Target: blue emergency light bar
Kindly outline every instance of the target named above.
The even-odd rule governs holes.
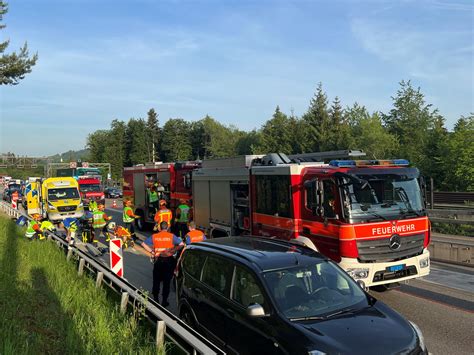
[[[394,159],[392,160],[330,160],[329,165],[337,167],[353,167],[374,166],[409,166],[409,161],[405,159]]]
[[[356,167],[356,162],[353,160],[331,160],[329,163],[329,165],[337,167]]]

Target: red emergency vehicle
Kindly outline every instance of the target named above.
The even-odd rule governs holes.
[[[79,176],[78,179],[79,189],[84,207],[88,207],[90,201],[95,201],[99,204],[100,203],[105,204],[105,197],[103,187],[100,180],[98,178],[89,176]]]
[[[337,157],[356,157],[364,154],[357,151],[338,151],[288,156],[281,154],[272,154],[203,161],[202,168],[193,172],[193,191],[194,219],[197,225],[207,230],[211,237],[234,235],[257,235],[287,239],[296,238],[312,245],[323,254],[334,260],[355,279],[363,282],[367,287],[401,281],[429,274],[429,258],[430,224],[426,215],[424,195],[420,186],[422,182],[418,169],[409,166],[408,161],[402,159],[388,160],[332,160],[328,163],[322,162]]]
[[[155,209],[150,203],[148,189],[154,185],[158,193],[158,198],[163,199],[167,201],[167,207],[174,212],[179,204],[179,199],[184,199],[191,206],[191,186],[192,171],[200,167],[201,161],[184,161],[186,162],[164,163],[156,163],[153,165],[140,165],[124,168],[123,173],[123,200],[131,200],[135,209],[135,214],[142,217],[136,220],[137,226],[140,230],[144,229],[146,223],[154,223],[153,219],[155,213]]]

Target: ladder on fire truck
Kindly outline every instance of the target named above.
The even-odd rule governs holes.
[[[283,153],[271,153],[264,156],[255,158],[252,163],[254,165],[260,165],[275,166],[279,164],[288,164],[295,163],[297,164],[311,162],[327,162],[334,159],[351,159],[365,156],[366,155],[363,151],[357,150],[339,150],[337,151],[331,151],[307,153],[299,154],[287,155]]]

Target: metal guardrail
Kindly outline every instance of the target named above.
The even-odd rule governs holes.
[[[452,224],[474,224],[474,209],[468,209],[461,210],[451,209],[428,209],[427,212],[431,222],[445,223]]]
[[[183,351],[190,354],[226,354],[221,349],[198,333],[172,313],[167,310],[163,307],[147,297],[143,292],[124,279],[119,277],[108,268],[83,251],[74,246],[70,247],[64,239],[53,233],[47,231],[46,234],[49,240],[54,240],[61,247],[67,250],[67,260],[78,259],[78,273],[82,275],[85,267],[96,275],[96,287],[100,287],[103,283],[121,295],[121,311],[125,312],[127,305],[130,304],[134,306],[141,305],[145,310],[145,314],[148,319],[156,325],[156,340],[157,346],[162,346],[165,337],[175,344]],[[12,218],[19,218],[21,215],[30,220],[32,219],[18,210],[13,209],[7,202],[0,201],[0,210]]]
[[[465,205],[467,203],[474,203],[474,192],[455,192],[433,191],[433,200],[434,205],[439,204]]]

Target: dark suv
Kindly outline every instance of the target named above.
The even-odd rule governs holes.
[[[258,237],[228,237],[192,244],[184,251],[177,270],[177,298],[180,317],[205,336],[213,339],[228,352],[246,354],[266,354],[270,353],[297,354],[427,354],[422,335],[418,327],[384,304],[378,301],[368,294],[337,265],[320,254],[308,248],[283,241]]]

